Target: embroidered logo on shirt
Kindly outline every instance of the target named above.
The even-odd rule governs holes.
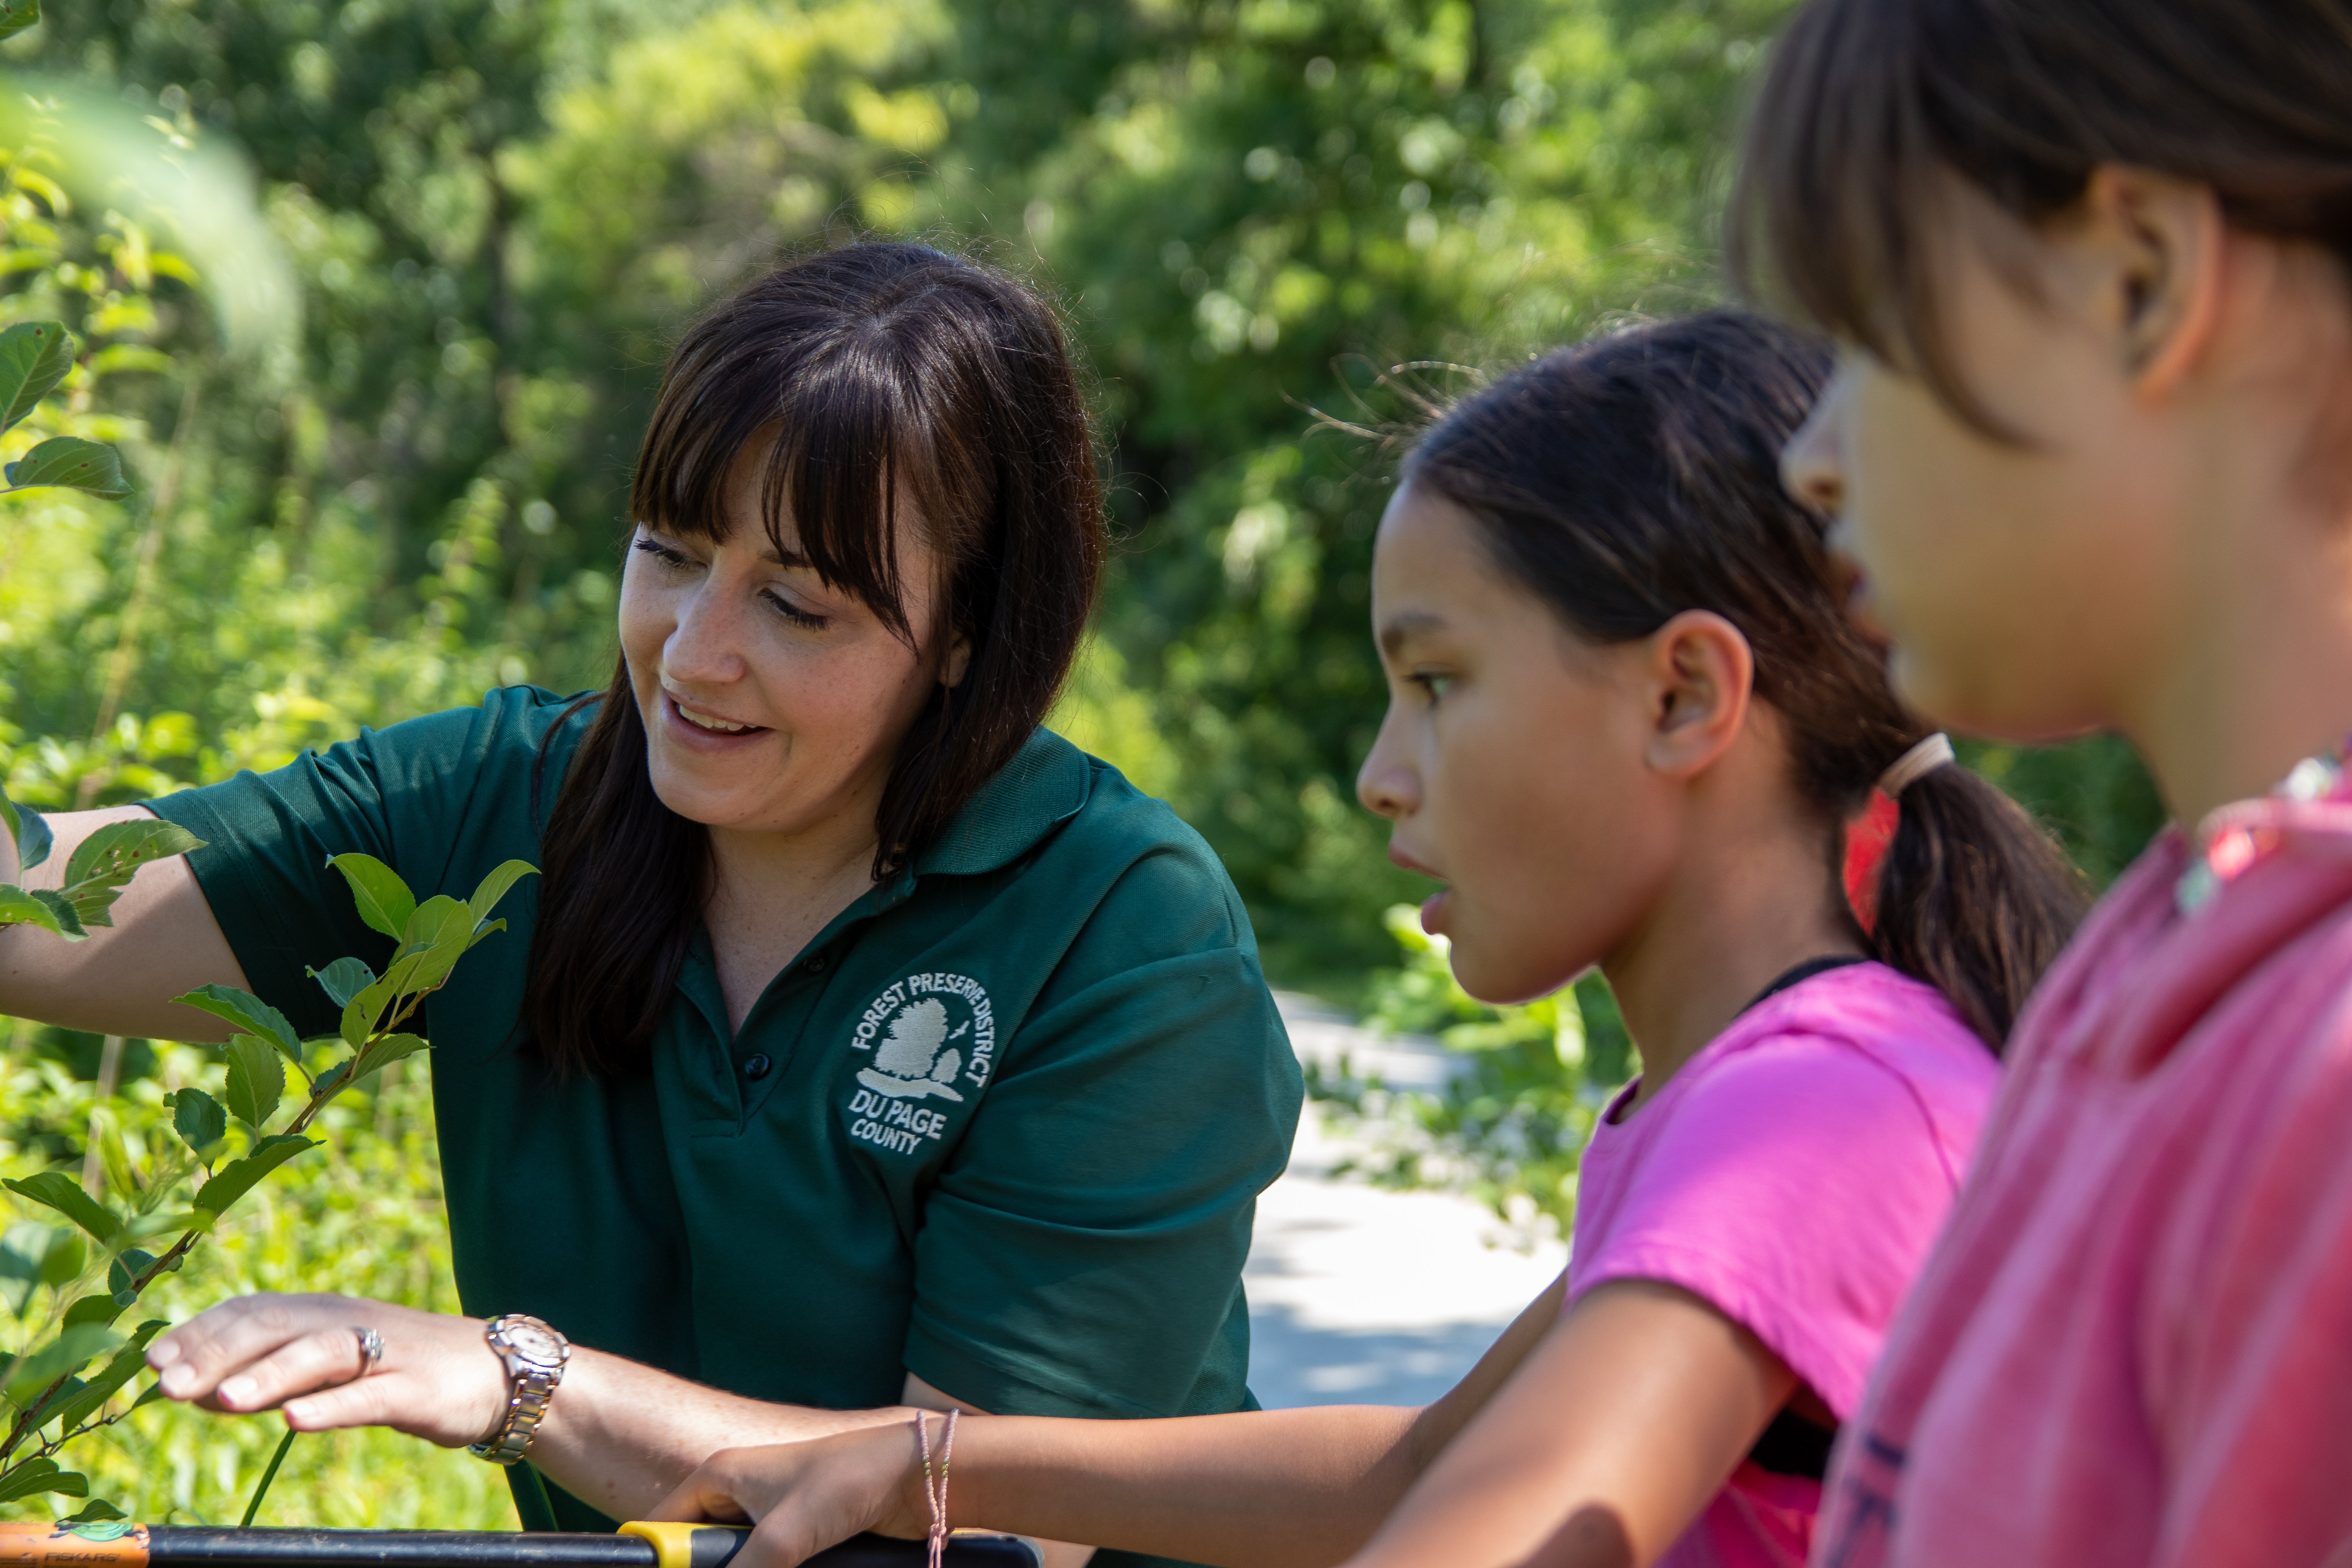
[[[872,1062],[854,1075],[861,1088],[851,1096],[852,1136],[903,1154],[940,1138],[948,1120],[944,1112],[915,1104],[932,1097],[959,1104],[984,1087],[992,1069],[996,1041],[992,1006],[985,988],[967,975],[928,973],[910,975],[883,991],[862,1014],[850,1042],[852,1049],[872,1053]]]

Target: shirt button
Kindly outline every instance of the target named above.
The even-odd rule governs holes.
[[[745,1061],[741,1069],[745,1078],[753,1080],[763,1079],[772,1069],[772,1064],[770,1057],[763,1053],[755,1054]]]
[[[826,953],[821,952],[809,957],[802,965],[803,973],[812,975],[822,974],[830,967],[830,960]]]

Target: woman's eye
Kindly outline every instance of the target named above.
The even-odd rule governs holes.
[[[682,570],[693,564],[691,559],[684,553],[651,537],[635,540],[633,548],[655,558],[666,567],[675,570]]]
[[[829,617],[801,608],[781,595],[770,591],[762,595],[782,618],[794,625],[811,630],[823,630],[829,623]]]

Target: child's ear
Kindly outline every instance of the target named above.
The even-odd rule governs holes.
[[[2144,397],[2162,398],[2189,375],[2210,346],[2220,321],[2224,289],[2226,222],[2216,193],[2204,184],[2135,168],[2105,164],[2094,172],[2082,200],[2083,220],[2072,242],[2094,273],[2095,319],[2114,341],[2123,369]]]
[[[1692,610],[1673,616],[1647,639],[1651,721],[1644,758],[1652,769],[1669,777],[1685,780],[1706,771],[1733,745],[1744,726],[1753,685],[1755,659],[1746,637],[1730,621],[1714,612]]]

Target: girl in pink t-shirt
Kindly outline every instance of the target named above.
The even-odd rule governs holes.
[[[1841,522],[1906,695],[1950,722],[2025,740],[2102,728],[2122,732],[2145,759],[2176,820],[2109,893],[2021,1018],[1974,1174],[1842,1446],[1815,1558],[1828,1568],[2342,1568],[2352,1563],[2352,800],[2342,764],[2352,693],[2352,0],[1812,0],[1774,50],[1738,221],[1772,289],[1843,341],[1840,374],[1785,463],[1794,489]]]
[[[1454,408],[1413,447],[1376,541],[1372,627],[1392,688],[1390,710],[1358,782],[1364,803],[1392,821],[1391,858],[1445,881],[1423,911],[1470,993],[1501,1002],[1549,993],[1597,963],[1614,988],[1643,1070],[1611,1108],[1585,1155],[1571,1267],[1448,1396],[1420,1412],[1360,1405],[1127,1423],[981,1417],[961,1424],[948,1520],[1215,1563],[1499,1568],[1518,1563],[1747,1568],[1803,1561],[1832,1433],[1852,1410],[1888,1321],[1958,1190],[2015,1006],[2080,910],[2072,872],[2020,811],[1965,770],[1891,695],[1881,655],[1844,621],[1820,520],[1780,491],[1776,459],[1829,370],[1814,343],[1749,316],[1719,312],[1626,331],[1517,369]],[[671,1517],[759,1517],[744,1568],[772,1568],[861,1528],[919,1534],[930,1519],[905,1427],[717,1456],[665,1505]]]

